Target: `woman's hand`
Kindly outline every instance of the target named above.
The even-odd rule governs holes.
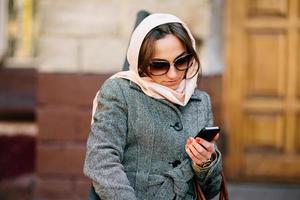
[[[211,143],[205,140],[198,137],[194,138],[192,137],[188,138],[185,148],[186,152],[195,164],[200,165],[211,159],[212,154],[215,152],[214,141],[218,140],[219,134],[217,134]]]

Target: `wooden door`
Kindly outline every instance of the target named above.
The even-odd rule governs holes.
[[[276,180],[294,182],[300,182],[300,0],[226,0],[226,24],[225,28],[226,64],[224,75],[224,114],[225,131],[228,135],[229,148],[225,160],[225,168],[228,177],[235,179],[252,179],[266,181],[272,181]]]

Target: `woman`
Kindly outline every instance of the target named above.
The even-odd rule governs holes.
[[[117,73],[103,84],[94,101],[93,118],[90,133],[87,144],[87,150],[84,171],[85,175],[92,179],[94,188],[101,199],[122,199],[126,200],[143,199],[163,200],[182,199],[187,200],[196,198],[194,186],[194,176],[198,180],[207,198],[210,199],[220,192],[221,180],[221,155],[213,141],[209,142],[199,138],[193,138],[203,127],[213,126],[213,119],[210,100],[207,94],[196,89],[197,77],[200,66],[199,60],[195,51],[195,42],[187,26],[175,16],[167,14],[152,14],[143,20],[133,32],[127,54],[130,67],[129,71]]]

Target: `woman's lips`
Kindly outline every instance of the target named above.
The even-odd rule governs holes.
[[[173,86],[177,85],[177,81],[165,81],[164,84],[168,86]]]

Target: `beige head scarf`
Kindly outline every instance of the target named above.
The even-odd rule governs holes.
[[[177,90],[174,90],[154,82],[148,77],[140,77],[138,71],[138,62],[139,52],[143,41],[148,32],[154,28],[162,24],[171,23],[181,23],[187,31],[192,41],[194,49],[195,47],[195,42],[193,37],[190,31],[184,23],[174,15],[166,14],[152,14],[145,18],[137,27],[133,32],[127,53],[127,57],[129,64],[129,71],[120,72],[112,76],[111,78],[121,77],[132,81],[139,85],[145,94],[154,98],[161,99],[166,99],[173,103],[184,106],[188,102],[196,87],[197,83],[197,75],[190,79],[184,79],[180,84]],[[197,64],[195,61],[194,64],[189,70],[187,76],[195,73],[195,70],[197,70]]]
[[[147,17],[137,26],[132,35],[130,43],[128,49],[127,53],[127,57],[129,64],[129,71],[124,71],[117,73],[109,78],[122,78],[130,80],[139,85],[143,92],[147,95],[157,99],[166,99],[171,102],[182,106],[186,105],[193,93],[196,87],[197,83],[197,75],[189,79],[184,79],[176,90],[167,87],[156,83],[152,81],[151,77],[140,77],[138,71],[138,62],[139,52],[143,41],[148,32],[154,28],[160,25],[168,23],[181,23],[188,33],[193,45],[195,50],[195,41],[191,33],[186,24],[181,21],[180,19],[173,15],[167,14],[152,14]],[[188,69],[187,76],[194,74],[198,67],[197,62],[193,62],[193,66]],[[94,113],[96,108],[95,104],[97,99],[94,99],[93,112]]]

